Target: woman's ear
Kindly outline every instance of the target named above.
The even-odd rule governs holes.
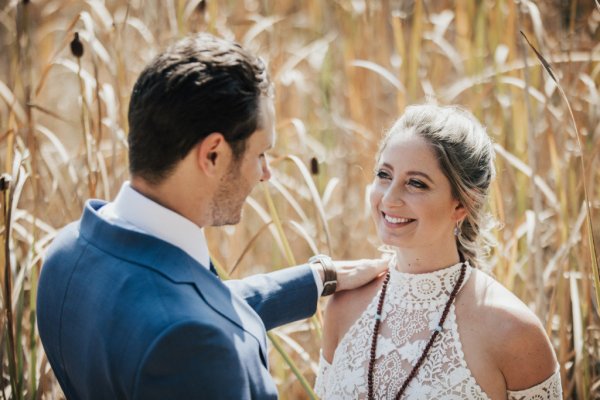
[[[218,174],[221,169],[228,165],[228,159],[231,158],[231,150],[223,135],[220,133],[216,132],[210,134],[206,137],[197,145],[195,149],[197,157],[197,166],[208,176]]]
[[[453,215],[453,219],[457,222],[461,222],[466,218],[467,212],[464,206],[459,202],[458,201],[455,207]]]

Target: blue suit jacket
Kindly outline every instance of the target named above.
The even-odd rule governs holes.
[[[81,219],[64,228],[51,245],[40,276],[37,301],[39,333],[49,361],[67,399],[273,399],[277,397],[276,387],[268,371],[265,330],[312,315],[316,309],[317,291],[311,269],[306,265],[236,281],[223,282],[180,249],[157,238],[114,225],[101,218],[97,211],[105,202],[94,200],[87,203]]]

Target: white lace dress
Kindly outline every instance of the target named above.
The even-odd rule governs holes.
[[[425,274],[408,274],[392,270],[382,312],[382,321],[378,340],[374,373],[374,398],[379,399],[394,399],[406,377],[421,354],[431,334],[439,322],[443,309],[460,274],[461,263],[442,270]],[[455,308],[452,304],[442,332],[432,347],[425,361],[405,392],[403,399],[435,400],[490,399],[475,380],[465,361],[456,321]],[[340,341],[331,365],[321,356],[315,391],[323,400],[365,399],[367,395],[367,375],[372,335],[379,293]],[[560,399],[562,394],[559,371],[532,389],[506,393],[509,400],[525,400]],[[464,283],[468,281],[473,268],[467,265]]]

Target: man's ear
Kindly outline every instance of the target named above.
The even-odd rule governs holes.
[[[207,175],[214,175],[222,168],[228,164],[228,160],[231,156],[231,150],[224,137],[221,133],[216,132],[210,134],[206,137],[197,145],[195,150],[197,157],[197,166]]]

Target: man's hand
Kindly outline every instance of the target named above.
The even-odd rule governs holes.
[[[366,259],[347,261],[334,261],[334,265],[337,273],[337,287],[336,292],[339,291],[353,289],[360,287],[370,282],[383,274],[387,271],[390,261],[389,257],[378,259]]]

